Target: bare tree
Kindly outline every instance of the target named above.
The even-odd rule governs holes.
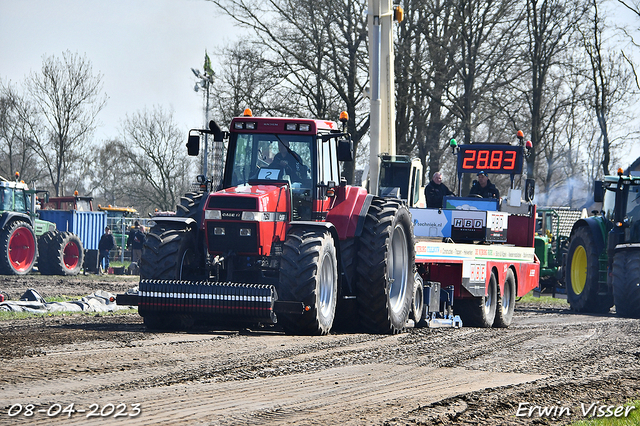
[[[192,173],[192,164],[187,157],[186,148],[184,148],[185,136],[178,128],[173,118],[173,113],[164,111],[161,107],[155,107],[151,110],[139,111],[131,115],[127,115],[122,124],[122,134],[120,146],[113,144],[122,150],[126,163],[122,164],[125,175],[125,186],[124,193],[133,200],[144,210],[150,211],[156,208],[163,210],[173,210],[180,196],[189,189]]]
[[[626,63],[621,53],[614,52],[604,53],[610,49],[606,48],[604,37],[605,24],[604,19],[600,12],[598,0],[591,0],[591,9],[589,19],[591,26],[590,31],[581,31],[584,47],[589,63],[589,71],[587,75],[592,87],[592,96],[590,96],[590,105],[595,113],[600,131],[600,137],[602,145],[602,159],[601,164],[604,175],[610,175],[612,143],[609,127],[615,117],[624,116],[625,107],[629,104],[629,98],[635,94],[630,84],[632,80],[632,70],[625,68]]]
[[[335,118],[341,109],[346,109],[349,115],[348,130],[352,136],[356,152],[360,141],[369,129],[368,108],[364,92],[368,79],[365,2],[352,0],[210,0],[242,26],[253,30],[259,44],[269,52],[270,61],[279,66],[285,77],[280,87],[287,92],[287,99],[296,99],[292,103],[300,108],[297,113],[319,118]],[[355,162],[345,163],[345,176],[350,183],[354,178]]]
[[[543,119],[545,89],[552,69],[557,66],[565,51],[570,45],[571,37],[575,32],[577,24],[581,21],[586,11],[586,5],[582,2],[572,3],[559,0],[526,0],[527,35],[528,39],[526,51],[526,57],[529,64],[530,86],[525,90],[531,118],[531,139],[533,146],[531,154],[527,160],[527,173],[529,177],[535,178],[535,165],[544,135],[542,130],[545,126]]]
[[[265,115],[277,113],[281,111],[294,109],[282,90],[276,90],[285,78],[280,71],[280,67],[265,59],[264,52],[251,43],[241,41],[222,49],[225,53],[222,60],[221,70],[217,73],[212,88],[212,110],[214,119],[222,125],[229,123],[233,117],[241,115],[245,108],[251,108],[255,115]]]
[[[86,57],[66,51],[62,55],[62,59],[52,56],[44,57],[41,72],[30,74],[25,83],[26,93],[33,109],[33,114],[25,114],[20,117],[26,124],[27,132],[33,148],[41,159],[56,196],[64,194],[68,176],[83,162],[87,154],[85,149],[95,129],[98,114],[106,104],[106,95],[102,94],[102,75],[93,73],[91,63]]]
[[[21,114],[29,114],[29,109],[25,101],[17,92],[15,88],[8,84],[4,86],[0,81],[0,145],[2,149],[0,153],[0,175],[6,178],[11,178],[16,171],[24,181],[31,182],[39,180],[43,175],[37,156],[31,147],[25,122],[20,119]]]

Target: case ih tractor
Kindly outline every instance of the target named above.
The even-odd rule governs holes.
[[[191,131],[188,145],[190,155],[198,155],[200,134],[213,133],[215,143],[229,142],[223,179],[219,187],[210,193],[210,183],[202,176],[198,179],[208,191],[187,193],[182,199],[175,216],[155,216],[146,240],[141,261],[141,278],[138,294],[129,298],[119,294],[118,303],[137,305],[147,327],[151,329],[183,328],[199,320],[217,323],[227,322],[278,323],[288,334],[327,334],[337,321],[357,321],[371,332],[396,333],[404,328],[411,308],[414,289],[414,245],[412,224],[409,211],[399,200],[382,198],[368,194],[363,188],[349,186],[339,176],[339,161],[353,161],[352,143],[335,122],[321,120],[253,117],[247,110],[245,116],[233,118],[229,132],[223,132],[212,122],[209,130]]]
[[[579,312],[606,313],[615,303],[617,314],[627,317],[640,317],[640,176],[624,176],[622,169],[618,169],[618,176],[606,176],[603,182],[596,182],[594,198],[596,202],[603,202],[601,215],[578,220],[573,227],[567,256],[566,280],[568,300],[573,310]]]
[[[0,258],[0,274],[9,275],[21,275],[28,274],[33,268],[37,262],[39,273],[49,275],[77,275],[82,267],[84,254],[82,244],[77,236],[69,232],[58,231],[55,224],[39,219],[36,212],[36,193],[43,191],[29,190],[25,183],[17,181],[13,182],[0,177],[0,244],[2,251]]]

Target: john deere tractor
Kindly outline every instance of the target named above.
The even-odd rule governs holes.
[[[596,182],[594,201],[603,203],[601,215],[578,220],[574,225],[571,234],[567,257],[566,279],[568,300],[573,310],[579,312],[606,313],[615,304],[617,314],[626,317],[640,317],[640,176],[624,175],[620,168],[617,176],[606,176],[603,182]]]
[[[0,246],[2,250],[0,257],[0,274],[9,275],[24,275],[29,273],[37,263],[39,273],[47,275],[77,275],[82,268],[84,252],[80,239],[72,233],[56,230],[56,224],[39,219],[36,210],[36,193],[44,191],[30,190],[24,182],[8,180],[0,176]]]

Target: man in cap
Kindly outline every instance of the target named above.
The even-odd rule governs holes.
[[[469,196],[479,195],[483,198],[494,198],[499,199],[500,195],[499,191],[496,187],[488,178],[486,172],[480,170],[477,174],[478,179],[473,181],[472,187],[469,193]]]

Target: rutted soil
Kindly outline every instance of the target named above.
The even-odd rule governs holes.
[[[517,303],[513,325],[507,329],[410,329],[401,335],[337,334],[321,337],[287,336],[274,329],[239,329],[199,330],[189,333],[148,333],[137,314],[117,315],[78,314],[19,320],[0,321],[0,424],[90,424],[136,413],[125,422],[135,424],[272,424],[501,425],[566,424],[585,417],[582,412],[592,406],[623,404],[631,399],[640,399],[640,320],[618,318],[613,314],[594,316],[572,314],[566,305]],[[36,277],[0,277],[0,291],[16,299],[29,287],[37,289],[43,296],[88,294],[99,289],[117,293],[136,285],[135,277]],[[515,416],[537,406],[548,409],[548,415]],[[73,404],[76,411],[53,414]],[[32,416],[24,415],[30,403]]]

